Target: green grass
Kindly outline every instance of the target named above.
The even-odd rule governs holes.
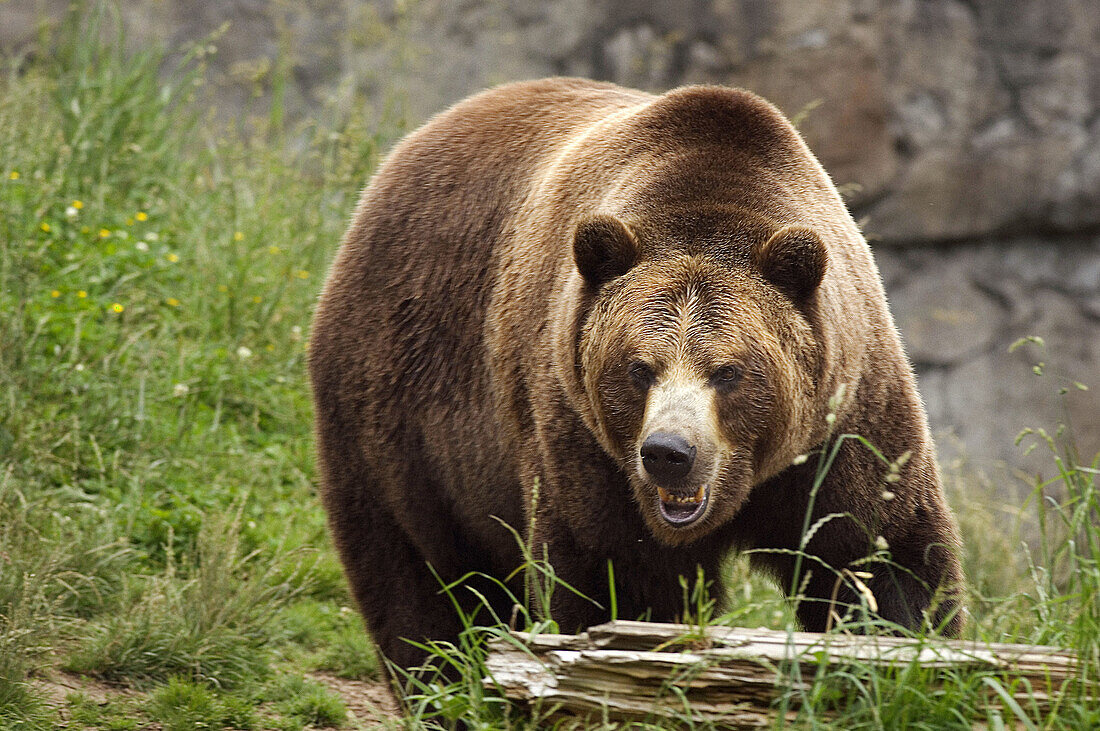
[[[266,686],[280,664],[367,677],[377,670],[358,621],[338,612],[350,603],[338,564],[327,546],[323,515],[314,494],[310,402],[303,369],[309,318],[325,269],[383,138],[356,118],[310,122],[291,129],[270,129],[266,113],[229,132],[211,123],[200,101],[206,43],[185,52],[176,66],[162,49],[124,55],[112,6],[81,5],[57,33],[40,41],[45,52],[6,61],[0,71],[0,627],[0,725],[54,726],[30,679],[42,668],[57,667],[157,693],[174,681],[196,684],[214,694]],[[307,602],[334,607],[339,620],[291,638],[280,613]]]
[[[309,319],[323,276],[363,183],[400,126],[332,113],[288,128],[281,110],[263,107],[231,129],[214,121],[202,100],[207,42],[173,55],[154,48],[126,56],[111,5],[78,5],[63,28],[43,35],[37,54],[5,62],[0,72],[0,728],[77,728],[299,728],[346,724],[344,703],[307,676],[317,672],[358,679],[378,679],[381,671],[329,545],[314,488],[310,402],[303,368]],[[970,475],[953,478],[952,497],[963,525],[974,639],[1051,643],[1075,650],[1094,668],[1100,667],[1100,524],[1097,460],[1085,464],[1063,434],[1025,436],[1050,451],[1055,477],[1034,483],[1030,503],[1010,510]],[[833,728],[968,727],[973,720],[1060,729],[1096,726],[1096,710],[1073,694],[1051,716],[1026,706],[999,720],[984,702],[996,679],[962,672],[937,691],[920,667],[886,675],[855,667],[846,678],[819,678],[799,700],[803,721]],[[502,630],[471,627],[458,647],[434,648],[461,676],[457,683],[411,677],[408,726],[449,725],[461,718],[472,729],[530,725],[482,686],[484,639]],[[730,610],[720,616],[700,587],[684,583],[686,619],[791,628],[793,614],[777,589],[748,571],[744,558],[730,559]],[[61,669],[128,692],[101,704],[78,692],[55,709],[34,680]],[[529,580],[539,596],[566,590],[529,549]],[[542,602],[523,619],[553,628]]]
[[[110,699],[100,704],[83,693],[76,692],[68,695],[66,699],[66,706],[72,723],[79,728],[95,728],[107,731],[135,731],[141,726],[138,717],[140,713],[131,702],[119,699]]]
[[[258,715],[251,705],[233,696],[220,697],[210,686],[179,677],[171,677],[168,682],[151,693],[146,711],[150,719],[160,724],[165,731],[189,731],[193,729],[252,729],[258,727]]]
[[[272,685],[266,700],[273,701],[282,718],[281,728],[290,729],[298,729],[308,726],[314,728],[337,728],[345,725],[347,710],[343,701],[329,690],[316,682],[294,675],[287,675]]]

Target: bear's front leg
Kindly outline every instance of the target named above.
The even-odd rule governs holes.
[[[815,495],[812,490],[815,468],[808,462],[757,488],[739,518],[755,550],[751,557],[754,565],[773,574],[784,591],[795,594],[797,616],[807,631],[825,632],[847,614],[857,618],[866,609],[871,620],[881,620],[916,632],[927,622],[932,629],[950,637],[959,635],[963,621],[960,599],[962,573],[957,554],[959,541],[953,520],[940,492],[936,470],[928,451],[916,454],[900,471],[897,483],[884,483],[885,466],[855,440],[846,441]],[[783,523],[772,520],[767,533],[750,529],[763,524],[780,510],[791,516],[803,516],[810,510],[811,539],[804,543],[801,530],[803,517]]]
[[[532,612],[532,619],[540,619],[538,613],[548,605],[551,617],[563,633],[579,633],[588,627],[610,620],[607,566],[594,552],[579,543],[566,523],[553,510],[541,508],[534,528],[534,532],[529,542],[533,561],[541,565],[541,571],[528,566],[527,603]]]
[[[578,633],[591,626],[616,619],[667,622],[681,621],[690,609],[684,606],[684,586],[690,592],[701,573],[711,596],[723,607],[725,589],[719,570],[720,563],[728,548],[728,541],[718,536],[710,536],[688,546],[667,546],[646,532],[640,518],[626,513],[619,514],[620,528],[627,520],[636,519],[637,523],[629,538],[597,547],[578,540],[568,523],[549,510],[540,511],[532,544],[538,559],[547,558],[554,574],[550,604],[551,614],[563,633]],[[546,591],[547,581],[539,579],[544,583],[532,591]],[[539,600],[532,595],[528,600],[532,605]]]

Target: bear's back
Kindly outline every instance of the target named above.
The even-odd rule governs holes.
[[[400,142],[388,156],[364,192],[323,292],[314,325],[313,354],[321,366],[339,380],[353,373],[386,374],[387,385],[413,400],[437,389],[480,352],[479,334],[488,292],[486,282],[495,245],[545,162],[574,130],[615,108],[638,103],[638,95],[608,84],[572,79],[550,79],[507,85],[479,94],[446,110]],[[363,384],[358,382],[344,386],[357,391]]]
[[[364,192],[321,295],[310,338],[310,363],[320,444],[326,469],[334,469],[351,454],[360,455],[383,488],[402,483],[399,473],[410,463],[433,488],[411,502],[408,495],[384,495],[399,522],[413,524],[425,513],[458,511],[461,522],[482,539],[510,545],[511,537],[488,515],[492,513],[519,527],[523,522],[515,466],[502,456],[506,442],[494,413],[494,391],[483,333],[498,243],[544,165],[568,135],[609,112],[649,98],[608,84],[569,79],[551,79],[499,87],[461,102],[406,137],[390,153]]]

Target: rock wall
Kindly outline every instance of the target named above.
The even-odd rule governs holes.
[[[221,31],[210,69],[215,102],[229,119],[262,106],[275,78],[285,72],[290,81],[284,100],[291,116],[308,116],[330,105],[368,104],[378,115],[399,113],[411,125],[479,88],[508,80],[556,74],[581,75],[659,91],[682,83],[714,82],[748,87],[770,98],[795,120],[844,193],[877,251],[895,313],[918,371],[935,428],[958,436],[940,438],[941,452],[968,454],[975,464],[1039,465],[1050,460],[1022,457],[1013,437],[1027,425],[1052,429],[1069,414],[1084,454],[1100,451],[1100,17],[1095,0],[822,0],[362,0],[174,0],[121,0],[121,13],[130,45],[188,42]],[[32,40],[38,19],[60,18],[65,0],[0,1],[0,51],[14,56]],[[1027,334],[1045,339],[1044,353],[1029,345],[1008,354],[1009,345]],[[1042,378],[1030,370],[1042,360]],[[1077,391],[1074,380],[1093,387]]]
[[[1005,475],[997,462],[1050,475],[1054,465],[1045,445],[1028,456],[1023,453],[1034,437],[1015,447],[1015,438],[1025,428],[1044,428],[1053,436],[1061,423],[1069,425],[1081,456],[1087,461],[1100,453],[1100,236],[1058,239],[1030,238],[956,245],[946,248],[924,246],[876,250],[891,306],[917,372],[942,459],[961,457],[992,475]],[[1028,337],[1041,337],[1042,344],[1017,342]]]

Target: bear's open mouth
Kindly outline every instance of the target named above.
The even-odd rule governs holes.
[[[659,487],[657,489],[659,501],[659,511],[662,517],[670,524],[678,527],[685,526],[694,522],[702,516],[708,503],[710,490],[709,485],[703,485],[692,495],[681,496],[673,494]]]

